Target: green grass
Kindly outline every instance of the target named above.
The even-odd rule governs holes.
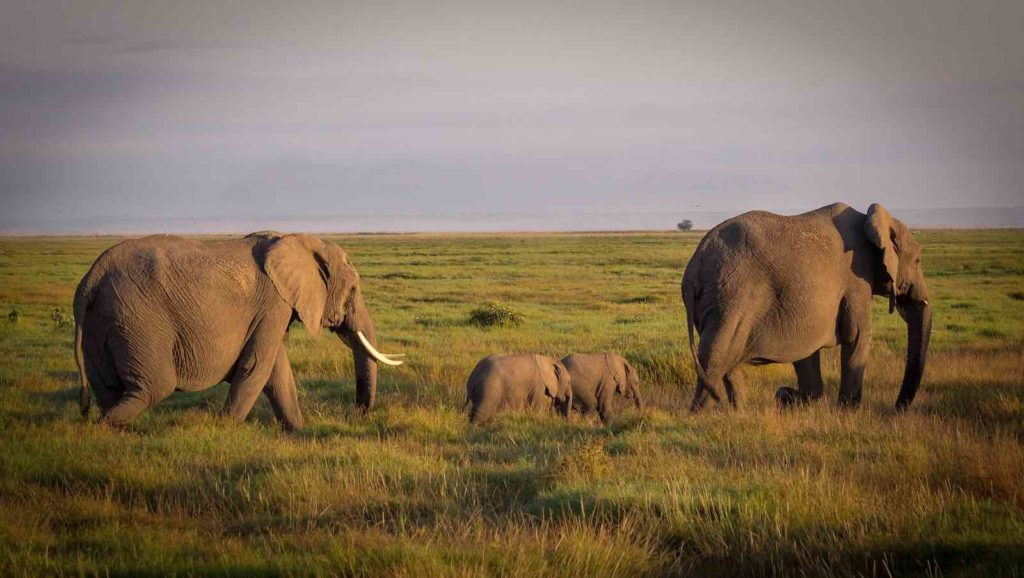
[[[113,430],[79,418],[70,328],[54,316],[54,306],[69,312],[74,286],[95,257],[116,239],[0,239],[0,575],[291,574],[377,576],[895,575],[1024,576],[1024,231],[925,231],[918,234],[935,307],[932,353],[919,399],[907,414],[893,414],[904,354],[905,326],[876,299],[873,353],[860,410],[836,409],[838,355],[825,354],[828,401],[782,414],[772,405],[775,387],[795,382],[791,367],[748,368],[744,410],[686,414],[693,383],[679,292],[680,275],[701,234],[332,236],[357,263],[385,351],[408,353],[406,366],[380,369],[379,406],[368,418],[355,413],[352,356],[330,335],[314,341],[297,327],[287,345],[300,385],[307,427],[292,436],[279,431],[263,399],[245,424],[230,424],[215,416],[227,393],[224,385],[196,394],[176,394],[143,416],[127,431]],[[465,377],[480,358],[494,352],[533,351],[557,356],[594,349],[620,351],[638,367],[651,408],[641,416],[625,405],[607,427],[576,417],[568,422],[553,416],[509,415],[483,427],[469,427],[462,409]],[[500,302],[524,316],[520,326],[483,328],[469,321],[473,309]]]

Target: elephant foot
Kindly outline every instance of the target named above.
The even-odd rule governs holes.
[[[806,403],[806,398],[798,391],[789,387],[781,387],[777,389],[775,396],[776,401],[781,408],[788,408],[798,404]]]

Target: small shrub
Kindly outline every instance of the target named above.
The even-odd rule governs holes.
[[[67,315],[62,308],[54,306],[51,310],[51,319],[54,325],[54,328],[59,330],[68,328],[73,325],[73,320],[69,317]]]
[[[1012,299],[1016,301],[1024,301],[1024,291],[1013,291],[1007,294]]]
[[[469,319],[469,323],[485,327],[494,327],[519,326],[524,322],[525,316],[507,304],[497,303],[491,303],[478,307],[470,312]]]
[[[16,325],[20,322],[21,314],[16,308],[12,308],[10,312],[8,313],[7,318],[8,322],[14,325]]]
[[[677,229],[681,231],[688,231],[692,230],[693,226],[693,222],[689,219],[685,219],[677,223]]]

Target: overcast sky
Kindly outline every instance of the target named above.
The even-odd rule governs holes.
[[[673,222],[688,211],[811,208],[840,199],[862,209],[875,200],[893,207],[1024,206],[1024,2],[1017,0],[678,2],[297,2],[0,0],[0,230],[55,230],[78,221],[100,230],[113,223],[242,218],[257,224],[278,218],[371,215],[377,224],[476,213],[501,215],[658,212]]]

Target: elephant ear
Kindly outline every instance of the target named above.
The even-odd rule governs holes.
[[[558,363],[554,363],[552,366],[554,377],[554,383],[549,383],[545,378],[544,383],[544,394],[553,399],[557,399],[559,386],[560,386],[563,376],[563,370],[560,368]]]
[[[898,274],[899,266],[899,259],[892,238],[894,234],[892,223],[892,218],[885,208],[876,203],[869,207],[864,225],[864,229],[868,239],[877,247],[882,250],[882,259],[883,265],[890,282],[890,296],[891,298],[899,284]]]
[[[619,395],[624,395],[626,390],[627,370],[625,362],[616,359],[614,363],[607,353],[605,354],[607,377],[613,381],[615,386],[614,392]]]
[[[327,296],[326,281],[327,275],[325,262],[320,255],[321,241],[302,235],[287,235],[275,241],[267,251],[263,263],[264,269],[282,298],[292,306],[311,335],[315,337],[319,335]]]

